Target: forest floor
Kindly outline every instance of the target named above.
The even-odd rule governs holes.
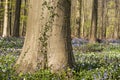
[[[72,40],[73,51],[75,58],[76,64],[73,70],[72,71],[73,75],[71,78],[71,79],[76,80],[120,80],[120,40],[115,40],[111,39],[104,41],[106,40],[102,40],[101,43],[92,44],[88,43],[88,41],[87,40],[75,38],[75,39]],[[23,44],[24,42],[24,38],[2,38],[1,36],[0,41],[0,79],[3,80],[20,80],[24,78],[25,78],[25,80],[62,80],[66,80],[66,78],[69,78],[65,73],[61,75],[57,75],[53,74],[48,71],[37,72],[33,75],[34,74],[26,74],[28,75],[21,74],[16,76],[13,69],[13,66],[15,62],[19,56],[22,49]]]

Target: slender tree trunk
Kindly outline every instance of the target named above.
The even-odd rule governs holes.
[[[118,37],[120,40],[120,22],[119,24],[120,20],[120,5],[118,5],[118,11],[119,9],[118,14]],[[120,1],[118,1],[118,4],[120,4]]]
[[[104,12],[103,11],[104,5],[103,0],[98,0],[98,26],[99,26],[97,30],[97,35],[98,33],[97,37],[100,39],[102,39],[103,29],[102,23],[103,21],[103,16]]]
[[[24,18],[22,21],[21,28],[21,36],[25,36],[26,30],[26,24],[27,12],[27,0],[23,0],[23,2],[22,2],[24,5],[25,6],[24,9],[22,9],[23,14]]]
[[[71,3],[71,16],[72,20],[71,18],[71,24],[73,33],[72,34],[76,37],[80,37],[80,33],[81,29],[80,31],[81,27],[81,13],[82,3],[81,5],[82,1],[83,0],[72,0]]]
[[[81,32],[80,30],[81,34],[80,33],[81,37],[81,38],[85,38],[84,31],[85,33],[84,28],[84,13],[85,15],[84,11],[85,13],[84,8],[84,0],[80,0],[81,2]]]
[[[116,18],[115,23],[115,27],[114,34],[114,38],[117,39],[119,38],[119,24],[118,26],[119,21],[118,23],[119,17],[119,7],[118,9],[119,5],[118,7],[119,3],[118,5],[119,1],[117,0],[115,0],[115,20]]]
[[[72,36],[76,37],[76,28],[75,30],[76,24],[75,26],[76,23],[76,19],[75,21],[76,17],[75,18],[76,14],[76,1],[78,0],[71,0],[71,26],[72,32]]]
[[[76,14],[75,19],[75,33],[76,37],[80,38],[80,34],[81,22],[81,4],[80,0],[76,0],[76,6],[75,4],[76,8],[75,14],[76,12],[75,16]]]
[[[84,9],[85,13],[84,16],[85,14],[84,19],[84,25],[85,23],[84,28],[84,32],[85,38],[88,38],[86,39],[90,38],[90,28],[91,22],[92,18],[91,20],[92,16],[92,12],[93,0],[85,0],[84,3],[85,4]],[[89,3],[88,4],[88,2],[89,2]],[[87,6],[86,7],[86,5],[87,5]]]
[[[93,4],[92,15],[91,28],[91,36],[90,41],[91,43],[95,43],[96,42],[97,34],[97,16],[98,12],[97,14],[98,4],[98,0],[93,0]]]
[[[12,0],[11,1],[12,4],[11,3],[11,17],[12,15],[11,20],[11,36],[13,36],[13,31],[15,19],[15,9],[16,7],[15,6],[17,5],[12,5],[13,4],[15,4],[16,1]]]
[[[12,23],[12,0],[9,0],[9,4],[8,7],[9,5],[8,12],[8,23],[9,31],[8,29],[9,35],[10,37],[12,34],[12,29],[11,31],[12,27],[11,29]]]
[[[103,1],[104,5],[104,9],[103,20],[102,24],[103,22],[103,38],[106,39],[107,37],[107,31],[108,21],[108,17],[107,12],[108,14],[107,10],[108,12],[107,5],[107,0],[105,0]]]
[[[2,36],[3,32],[3,22],[4,18],[3,15],[4,17],[3,10],[0,10],[0,36]],[[0,0],[0,7],[1,9],[4,8],[3,5],[3,0]]]
[[[13,31],[13,36],[15,37],[19,37],[20,35],[19,34],[20,22],[20,14],[21,4],[21,0],[17,0],[16,3],[15,18]]]
[[[102,14],[101,19],[102,17],[102,21],[101,25],[102,23],[101,28],[101,39],[104,39],[104,34],[106,34],[104,28],[105,27],[107,26],[104,26],[104,20],[105,22],[104,17],[105,14],[104,9],[105,8],[104,1],[106,0],[102,0]]]
[[[7,28],[8,30],[8,0],[5,1],[5,5],[4,18],[4,24],[3,33],[2,37],[8,37]]]

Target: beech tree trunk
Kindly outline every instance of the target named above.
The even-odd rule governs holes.
[[[41,69],[50,68],[52,72],[55,72],[60,71],[66,69],[66,67],[72,67],[74,62],[74,58],[72,53],[71,40],[70,34],[71,36],[70,27],[70,2],[67,0],[52,0],[52,2],[49,1],[51,0],[30,0],[29,10],[28,15],[27,29],[26,34],[25,41],[22,52],[19,58],[15,64],[19,66],[16,69],[18,73],[21,72],[25,73],[28,72],[33,72],[37,70],[37,69]]]
[[[5,1],[5,5],[4,18],[4,24],[3,33],[2,37],[8,37],[8,31],[7,33],[8,27],[8,0]]]
[[[61,0],[56,0],[56,3],[58,6],[56,9],[55,11],[58,16],[55,17],[52,28],[51,35],[49,39],[48,52],[48,66],[52,68],[51,69],[54,71],[57,71],[63,69],[64,69],[68,66],[72,67],[74,62],[74,60],[72,52],[71,39],[70,34],[71,36],[70,27],[70,2],[69,2],[66,0]],[[57,3],[57,1],[58,1],[59,5]]]

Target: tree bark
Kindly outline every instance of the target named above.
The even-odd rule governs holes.
[[[8,27],[8,0],[5,1],[5,5],[4,18],[4,24],[3,33],[2,37],[8,37],[8,31],[7,33]]]
[[[8,28],[9,36],[13,35],[12,34],[12,0],[9,0],[9,2],[8,7],[9,5],[8,12],[8,24],[9,30]]]
[[[26,23],[27,25],[26,21],[27,15],[27,9],[28,7],[27,2],[28,4],[27,0],[23,0],[23,2],[22,2],[25,6],[23,10],[22,11],[24,18],[22,21],[21,30],[21,36],[25,36],[26,32]]]
[[[3,15],[4,17],[3,10],[0,10],[0,36],[2,36],[3,32],[3,22],[4,18]],[[0,7],[1,9],[4,8],[3,4],[3,0],[0,0]]]
[[[68,66],[73,67],[74,62],[74,58],[72,52],[71,39],[70,34],[71,36],[70,27],[70,4],[67,0],[57,0],[56,2],[58,1],[58,3],[55,4],[57,4],[60,3],[59,4],[56,10],[54,11],[58,14],[56,15],[60,15],[57,17],[55,17],[52,28],[51,35],[49,39],[49,43],[48,47],[49,45],[48,52],[48,66],[51,67],[51,68],[54,72],[59,70],[64,69]]]
[[[39,39],[40,29],[40,25],[41,27],[40,22],[41,24],[40,20],[41,16],[40,18],[41,14],[42,3],[41,1],[43,0],[30,0],[29,9],[27,25],[27,29],[26,33],[25,40],[22,51],[19,58],[16,63],[16,65],[18,64],[17,72],[25,72],[23,73],[30,72],[34,72],[37,68],[37,66],[38,62],[41,66],[41,68],[43,67],[42,63],[44,62],[44,55],[40,53],[40,43],[39,45],[40,41]]]
[[[15,18],[13,31],[13,35],[11,36],[15,37],[19,37],[20,36],[19,33],[20,21],[20,14],[21,4],[21,0],[17,0],[16,3]]]
[[[98,15],[97,17],[98,12],[97,14],[98,10],[97,12],[98,8],[98,0],[93,0],[93,3],[92,14],[91,27],[91,36],[90,41],[91,43],[95,43],[96,42],[97,34],[97,19]]]
[[[115,20],[116,18],[115,23],[115,24],[114,28],[115,26],[114,30],[115,28],[114,33],[114,37],[115,39],[119,39],[119,24],[118,26],[119,21],[118,23],[119,17],[119,3],[118,5],[119,1],[120,0],[115,0]]]
[[[55,72],[63,70],[67,67],[69,66],[72,67],[74,62],[74,58],[72,52],[71,42],[70,33],[70,14],[67,13],[70,12],[70,4],[68,0],[53,0],[51,3],[50,0],[43,1],[45,0],[30,0],[30,2],[28,16],[27,28],[25,41],[22,52],[19,58],[15,64],[19,66],[16,69],[18,73],[21,72],[25,73],[28,72],[33,72],[37,70],[37,69],[41,69],[50,68],[52,72]]]

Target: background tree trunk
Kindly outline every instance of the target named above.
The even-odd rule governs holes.
[[[19,37],[20,35],[19,34],[20,22],[20,16],[21,4],[21,0],[17,0],[16,3],[15,18],[13,31],[13,36],[15,37]]]
[[[114,28],[115,26],[114,30],[115,28],[114,33],[114,39],[119,39],[119,27],[118,22],[119,24],[118,20],[119,22],[119,5],[118,7],[119,3],[119,0],[115,0],[115,24]]]
[[[96,42],[97,34],[97,20],[98,14],[97,16],[98,12],[97,9],[98,11],[98,0],[93,0],[93,4],[92,15],[91,28],[91,34],[90,41],[91,43],[95,43]]]
[[[4,24],[3,33],[2,37],[8,37],[8,0],[5,1],[5,5],[4,18]]]
[[[4,19],[3,15],[4,17],[3,10],[0,10],[0,36],[2,36],[3,32],[3,17]],[[4,8],[3,4],[3,0],[0,0],[0,9],[3,9]]]

